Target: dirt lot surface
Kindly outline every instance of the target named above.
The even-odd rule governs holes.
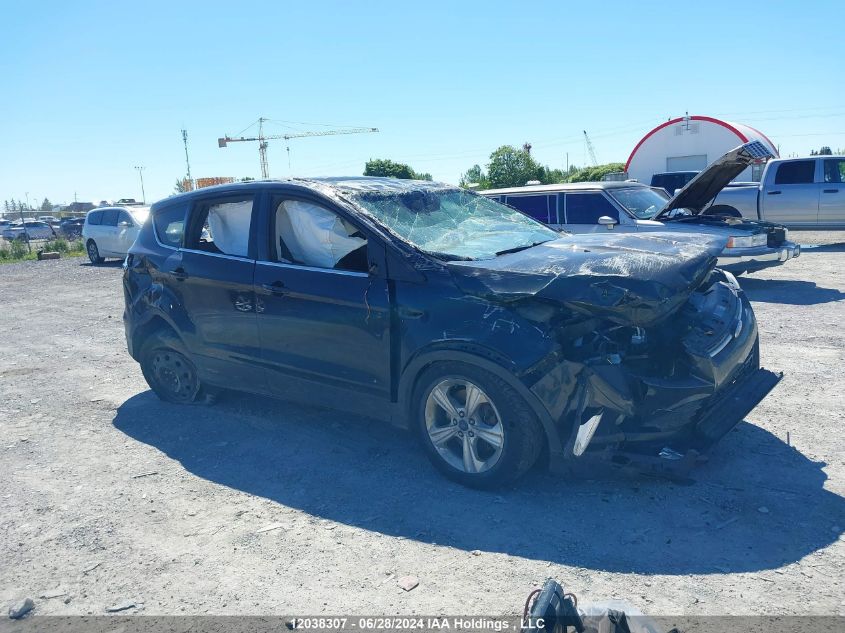
[[[31,596],[38,614],[98,614],[126,600],[137,605],[123,613],[170,614],[472,614],[518,612],[530,587],[552,575],[584,599],[624,598],[649,614],[845,614],[845,444],[843,440],[845,377],[845,234],[792,234],[802,242],[824,244],[782,267],[741,278],[760,320],[763,365],[787,373],[782,382],[716,450],[710,462],[694,472],[695,483],[685,486],[652,479],[599,479],[578,481],[540,473],[501,493],[469,491],[438,477],[410,436],[369,420],[247,396],[229,396],[212,408],[161,404],[149,391],[135,362],[126,354],[121,316],[123,303],[120,265],[91,266],[81,259],[0,265],[0,607]],[[396,582],[405,575],[417,576],[420,585],[406,593]]]

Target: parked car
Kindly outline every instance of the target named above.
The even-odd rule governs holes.
[[[132,245],[149,214],[149,207],[107,207],[90,211],[86,215],[82,231],[82,235],[90,261],[95,264],[101,263],[107,258],[124,258]]]
[[[845,156],[819,156],[797,159],[780,159],[770,160],[765,167],[760,183],[726,188],[716,197],[712,207],[713,212],[778,223],[790,228],[845,230]]]
[[[0,234],[2,234],[2,231],[14,225],[14,224],[11,220],[0,219]]]
[[[51,226],[44,222],[32,220],[28,220],[22,223],[12,224],[4,229],[3,228],[2,235],[5,240],[27,240],[50,239],[56,237],[55,232]]]
[[[700,172],[698,171],[680,171],[676,172],[666,172],[654,174],[651,179],[650,186],[664,189],[670,197],[674,195],[676,191],[682,188]]]
[[[74,217],[72,218],[65,218],[60,221],[58,227],[61,234],[68,238],[76,238],[82,236],[82,231],[85,221],[85,217]]]
[[[716,215],[719,210],[707,208],[716,193],[747,166],[756,155],[748,150],[749,143],[728,153],[698,174],[671,199],[663,189],[629,181],[559,184],[481,191],[482,195],[507,204],[555,228],[577,233],[606,232],[650,232],[655,231],[694,232],[721,239],[724,247],[718,261],[718,266],[736,274],[755,271],[780,264],[800,255],[800,245],[788,240],[788,230],[779,225]]]
[[[57,224],[60,220],[54,216],[50,215],[45,215],[43,216],[39,216],[38,220],[52,225],[53,224]]]
[[[431,462],[448,477],[471,486],[494,486],[518,478],[544,454],[554,468],[571,460],[612,459],[614,463],[643,464],[653,471],[685,469],[737,424],[781,378],[759,367],[757,324],[750,304],[732,275],[714,268],[723,245],[701,236],[617,233],[565,236],[511,208],[457,187],[431,182],[361,177],[236,183],[173,196],[155,204],[124,264],[125,328],[127,345],[152,390],[163,400],[182,404],[208,400],[222,387],[363,413],[416,431]]]

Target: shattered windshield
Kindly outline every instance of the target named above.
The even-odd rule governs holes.
[[[424,251],[444,259],[491,259],[506,252],[512,252],[559,238],[559,234],[513,209],[476,194],[459,189],[419,190],[408,191],[361,192],[353,195],[353,200],[380,223],[404,240]]]
[[[665,193],[655,188],[643,187],[633,187],[616,189],[606,191],[621,205],[634,215],[637,219],[652,219],[666,204],[669,198]]]

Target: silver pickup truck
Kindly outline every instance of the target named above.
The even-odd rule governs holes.
[[[795,229],[845,229],[845,156],[816,156],[798,159],[774,159],[767,163],[760,183],[749,183],[745,185],[727,187],[720,192],[711,206],[704,212],[719,215],[733,215],[751,219],[773,222]]]
[[[777,224],[734,217],[739,214],[713,214],[710,205],[720,190],[751,163],[772,156],[762,144],[752,141],[725,154],[697,175],[670,200],[664,189],[630,181],[574,183],[518,187],[480,191],[482,195],[506,204],[557,229],[575,233],[589,233],[602,231],[631,232],[663,231],[701,234],[724,239],[725,246],[718,260],[719,267],[735,273],[752,272],[780,264],[800,255],[800,246],[788,240],[788,230]]]

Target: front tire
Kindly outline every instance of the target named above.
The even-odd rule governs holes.
[[[513,482],[527,472],[536,462],[542,450],[544,438],[542,427],[527,403],[507,382],[485,370],[463,362],[446,362],[430,366],[419,377],[415,391],[413,414],[426,454],[437,469],[448,478],[467,486],[477,488],[494,488]]]
[[[89,240],[86,246],[87,253],[90,261],[93,264],[99,264],[103,263],[105,258],[100,256],[99,253],[98,248],[94,240]]]

